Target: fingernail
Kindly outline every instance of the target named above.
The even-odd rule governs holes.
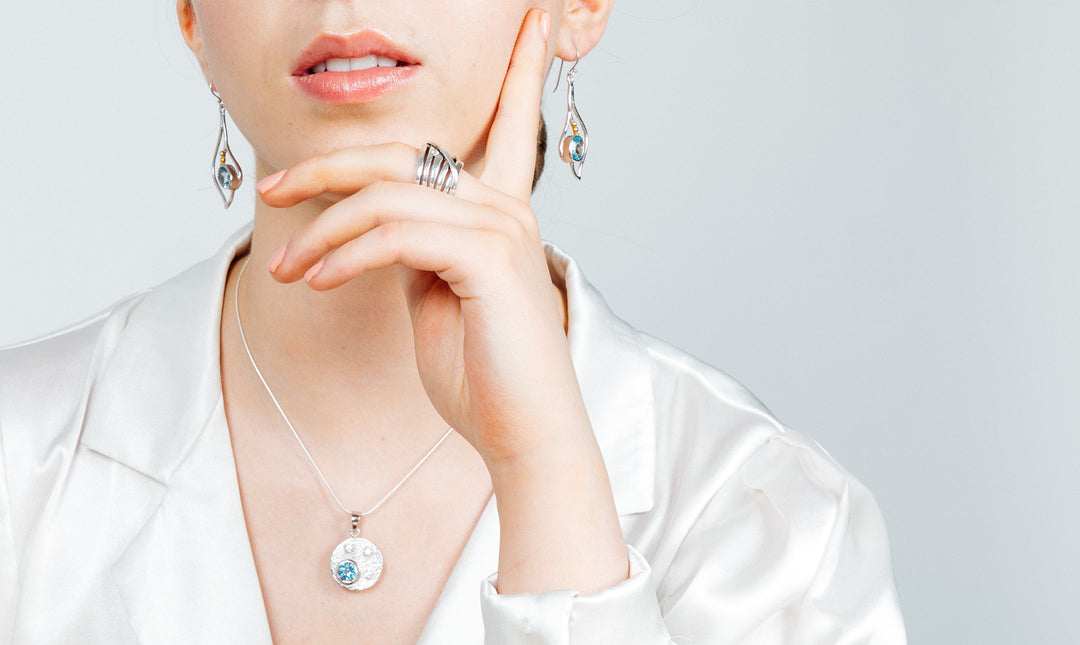
[[[321,270],[324,264],[324,260],[320,260],[307,271],[304,276],[305,281],[310,282]]]
[[[258,192],[263,193],[273,188],[279,184],[286,171],[287,170],[280,170],[271,175],[268,176],[261,181],[257,186]]]
[[[267,266],[268,270],[272,273],[280,266],[285,254],[287,245],[284,245],[279,248],[273,257],[272,257]]]
[[[551,18],[550,13],[544,10],[541,10],[541,15],[539,20],[541,32],[545,43],[549,40],[551,28]]]

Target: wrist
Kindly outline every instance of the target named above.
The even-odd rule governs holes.
[[[531,483],[543,484],[559,478],[576,477],[587,472],[602,471],[606,482],[606,472],[598,445],[589,426],[581,431],[550,434],[535,445],[525,447],[518,445],[512,450],[490,452],[482,457],[491,476],[496,493],[502,489],[507,493],[520,494],[526,492],[522,487]]]
[[[489,464],[500,521],[501,538],[498,590],[501,594],[572,589],[588,594],[624,581],[629,573],[626,550],[605,465],[594,437],[590,433],[586,440],[577,439],[569,443],[553,443],[549,449],[519,455],[514,459]]]

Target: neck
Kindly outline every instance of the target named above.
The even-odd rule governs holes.
[[[286,285],[273,279],[266,268],[271,255],[311,218],[296,210],[301,207],[270,212],[268,207],[257,208],[247,269],[240,284],[240,306],[245,325],[271,337],[276,351],[320,363],[324,369],[343,375],[413,358],[411,324],[402,286],[408,268],[396,267],[366,273],[337,288],[327,291],[314,291],[302,280]]]
[[[365,273],[336,288],[323,292],[311,290],[303,280],[287,284],[276,282],[265,268],[273,253],[333,202],[314,198],[290,208],[274,209],[257,200],[250,252],[230,269],[230,282],[238,292],[238,304],[249,349],[268,382],[285,407],[297,411],[305,428],[321,428],[329,442],[357,431],[357,418],[369,420],[372,427],[414,428],[425,437],[446,427],[431,405],[417,373],[412,324],[404,292],[414,270],[399,266]],[[235,326],[236,314],[230,297],[225,305],[226,325]],[[236,365],[255,379],[245,354]],[[259,180],[272,171],[260,161],[257,171]],[[552,284],[553,297],[557,297],[565,309],[564,294]],[[234,282],[244,262],[247,266],[238,284]]]
[[[331,202],[310,200],[289,209],[273,209],[257,200],[250,253],[236,262],[230,271],[245,335],[254,359],[278,398],[305,417],[305,428],[322,428],[331,435],[356,431],[358,414],[378,425],[379,417],[396,417],[395,427],[421,427],[425,435],[444,426],[432,408],[417,375],[411,322],[402,285],[411,269],[396,267],[366,273],[335,289],[323,292],[314,291],[302,280],[288,284],[278,283],[265,268],[274,252],[307,223],[319,215]],[[225,304],[227,326],[237,324],[231,297]],[[237,364],[240,370],[252,371],[245,355]],[[239,269],[246,262],[246,267],[238,283]],[[267,173],[259,165],[260,178]]]

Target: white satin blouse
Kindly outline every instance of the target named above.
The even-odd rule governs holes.
[[[421,644],[904,643],[905,633],[894,588],[884,522],[870,493],[811,440],[782,426],[760,402],[730,377],[634,329],[614,315],[568,256],[548,244],[549,264],[568,292],[570,348],[590,417],[606,462],[631,562],[630,579],[589,596],[571,590],[504,596],[494,590],[500,535],[494,501],[485,508],[425,627]],[[250,222],[231,236],[216,255],[152,289],[133,295],[91,319],[44,338],[0,351],[0,641],[21,644],[96,643],[269,644],[269,628],[246,530],[223,403],[219,369],[219,326],[225,275],[232,259],[250,245]]]

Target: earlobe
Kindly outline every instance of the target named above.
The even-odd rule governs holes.
[[[579,56],[583,57],[596,46],[604,32],[613,4],[613,0],[565,0],[564,12],[562,18],[562,24],[557,36],[555,51],[556,56],[567,61],[575,61]]]

